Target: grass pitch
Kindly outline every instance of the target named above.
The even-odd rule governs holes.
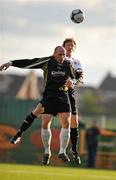
[[[58,179],[63,180],[116,180],[116,172],[114,171],[108,170],[104,170],[86,169],[74,168],[56,167],[46,166],[28,165],[10,164],[0,164],[0,180],[60,180]]]

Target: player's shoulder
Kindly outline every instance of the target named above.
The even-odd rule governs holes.
[[[71,61],[70,61],[66,58],[64,61],[64,65],[69,66],[71,65]]]
[[[50,63],[53,59],[53,56],[46,56],[48,57],[43,57],[43,60],[45,63],[46,64]]]
[[[75,63],[76,64],[80,63],[80,60],[76,58],[72,57],[71,58],[67,57],[66,56],[66,60],[72,63],[73,65]]]
[[[72,58],[72,62],[75,64],[80,64],[80,60],[76,58]]]
[[[53,54],[52,56],[43,57],[44,60],[51,60],[53,58]]]

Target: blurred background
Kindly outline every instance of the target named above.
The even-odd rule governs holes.
[[[62,45],[64,38],[73,37],[77,40],[77,48],[73,56],[80,60],[84,71],[84,84],[77,87],[75,96],[77,101],[77,105],[79,109],[80,127],[80,151],[83,161],[82,167],[86,167],[87,156],[85,134],[87,128],[91,126],[93,120],[96,120],[99,128],[106,130],[104,134],[100,139],[96,165],[96,168],[101,168],[116,169],[116,59],[115,61],[116,54],[115,50],[116,42],[116,4],[115,0],[63,0],[33,0],[0,0],[0,65],[10,60],[48,56],[52,54],[54,49],[58,45]],[[27,163],[32,163],[36,164],[40,162],[42,146],[40,136],[41,117],[39,122],[38,119],[25,135],[24,140],[18,145],[14,146],[9,143],[9,139],[16,131],[25,117],[35,106],[41,98],[44,89],[43,80],[43,75],[41,70],[36,70],[32,71],[10,67],[6,72],[1,72],[0,75],[0,155],[0,162]],[[72,10],[77,8],[81,9],[85,14],[85,20],[80,24],[74,24],[70,19],[70,14]],[[58,120],[56,117],[52,124],[53,128],[54,138],[58,135],[60,125]],[[55,154],[58,150],[58,144],[55,144],[55,139],[53,139],[55,146],[52,145],[55,150],[53,164],[58,164],[55,159]],[[21,151],[25,155],[21,157]]]

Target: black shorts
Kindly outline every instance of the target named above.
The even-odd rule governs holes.
[[[41,101],[42,106],[44,107],[44,111],[43,114],[51,114],[55,116],[58,114],[56,113],[67,112],[71,112],[71,109],[69,100],[68,96],[63,96],[65,97],[44,97]]]
[[[71,107],[71,113],[74,115],[78,114],[78,111],[75,99],[74,94],[74,89],[69,89],[68,92],[69,99]]]

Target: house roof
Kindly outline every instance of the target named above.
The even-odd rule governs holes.
[[[4,96],[12,98],[16,97],[17,94],[21,88],[24,89],[25,92],[26,90],[24,83],[26,81],[26,85],[27,83],[29,86],[27,87],[30,87],[30,84],[32,84],[31,88],[33,85],[33,80],[31,80],[31,82],[28,80],[26,80],[26,78],[26,76],[22,76],[11,74],[2,74],[1,72],[0,77],[0,96]],[[43,88],[44,90],[44,85],[43,78],[41,77],[37,77],[37,82],[38,80],[36,88],[38,89],[40,96],[42,96]],[[28,73],[27,78],[29,75]],[[22,87],[22,84],[24,86]]]
[[[114,76],[110,73],[108,73],[101,83],[99,87],[99,89],[106,91],[115,91],[116,93],[116,77],[112,77]]]
[[[30,72],[25,79],[22,84],[19,90],[16,95],[16,98],[21,99],[41,99],[41,96],[40,91],[38,85],[38,79],[35,73],[33,72],[35,71],[30,71]]]

